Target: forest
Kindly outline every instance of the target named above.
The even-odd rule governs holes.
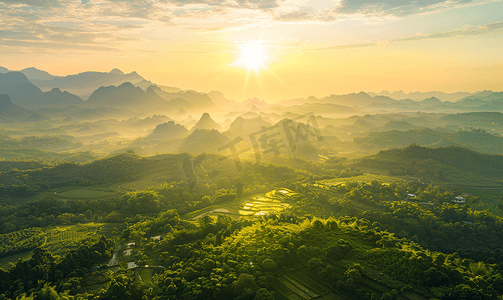
[[[428,148],[412,145],[402,149],[386,151],[356,160],[334,155],[318,162],[297,156],[282,156],[263,163],[243,161],[241,170],[223,166],[220,154],[208,154],[192,174],[184,175],[183,164],[161,175],[172,180],[129,191],[117,188],[117,182],[136,182],[157,165],[171,165],[185,155],[192,161],[198,158],[189,154],[145,157],[130,153],[119,154],[86,164],[63,163],[56,166],[9,171],[1,174],[6,181],[23,181],[21,185],[3,185],[0,215],[1,299],[287,299],[291,297],[342,299],[501,299],[503,292],[503,233],[503,213],[493,212],[482,205],[487,198],[466,194],[463,186],[449,184],[450,171],[440,169],[426,182],[417,175],[424,161],[447,164],[466,171],[455,158],[472,162],[471,172],[501,180],[500,169],[501,157],[484,154],[461,148]],[[258,196],[270,198],[273,204],[252,207],[250,202]],[[90,236],[72,228],[81,224],[98,225],[102,227],[89,227]],[[382,176],[365,173],[365,168],[380,168]],[[50,252],[57,245],[66,245],[57,255]],[[84,191],[102,192],[103,196],[86,195]],[[219,170],[218,176],[210,177],[211,170]],[[243,214],[246,209],[254,210],[255,214]],[[9,260],[20,255],[26,259]],[[287,204],[279,210],[278,202]]]
[[[272,104],[256,97],[237,102],[214,90],[207,93],[156,84],[134,72],[127,74],[115,69],[108,73],[89,72],[57,77],[33,68],[15,72],[0,67],[0,299],[60,299],[87,300],[208,299],[261,300],[314,299],[503,300],[503,93],[490,91],[453,93],[435,92],[356,93],[280,100]]]

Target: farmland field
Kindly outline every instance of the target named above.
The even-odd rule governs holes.
[[[100,223],[88,223],[86,224],[81,224],[69,226],[58,226],[45,228],[46,236],[46,240],[43,247],[48,250],[59,255],[66,252],[77,248],[85,243],[94,243],[103,235],[109,238],[113,236],[117,224],[109,223],[104,224]]]
[[[153,270],[145,268],[138,272],[141,274],[139,274],[143,282],[149,285],[152,285],[151,277],[152,271]]]
[[[35,247],[41,247],[49,251],[54,254],[63,255],[69,251],[77,248],[86,243],[95,243],[103,235],[110,239],[121,230],[122,224],[108,223],[104,224],[100,223],[89,223],[66,226],[53,226],[40,229],[37,228],[34,233],[26,234],[21,231],[14,232],[14,235],[18,237],[17,239],[11,238],[10,243],[2,246],[7,247],[13,243],[20,245],[27,243],[34,245],[23,252],[6,256],[0,259],[0,266],[6,268],[11,263],[15,263],[20,259],[26,260],[30,258]]]
[[[68,198],[74,198],[78,199],[87,198],[95,198],[111,196],[116,194],[115,192],[107,191],[92,189],[72,189],[74,190],[69,190],[55,194],[59,197]]]
[[[319,181],[320,184],[329,185],[336,185],[348,182],[364,182],[369,184],[373,181],[379,181],[383,183],[400,182],[402,182],[406,180],[400,178],[383,175],[370,174],[366,173],[367,174],[357,176],[328,179]]]
[[[205,208],[188,214],[184,217],[187,219],[191,219],[195,220],[207,215],[214,216],[223,215],[227,215],[234,218],[238,218],[239,216],[264,215],[273,212],[279,212],[293,205],[288,201],[300,195],[287,189],[278,189],[264,194],[264,193],[247,196],[236,199],[236,200],[220,204],[210,206]]]
[[[112,190],[119,193],[125,193],[127,192],[146,189],[150,187],[159,185],[159,183],[153,181],[142,180],[138,181],[117,184],[116,185],[112,186]]]

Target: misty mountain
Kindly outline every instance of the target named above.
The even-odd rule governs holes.
[[[44,136],[40,137],[34,136],[23,137],[23,138],[19,140],[19,144],[24,148],[29,148],[43,150],[54,151],[58,151],[76,149],[82,146],[82,143],[72,141],[68,139],[57,136]]]
[[[79,97],[70,93],[66,91],[62,92],[59,88],[53,88],[50,92],[46,92],[42,94],[40,98],[36,99],[33,105],[36,106],[57,106],[78,105],[84,105],[85,101]]]
[[[230,140],[217,130],[196,129],[196,130],[183,140],[180,150],[186,152],[194,154],[207,153],[216,153],[219,151],[217,149],[229,142]]]
[[[383,113],[394,112],[414,112],[418,111],[431,112],[451,112],[485,111],[503,111],[503,93],[497,93],[489,91],[485,91],[476,94],[462,93],[449,94],[451,99],[458,102],[442,101],[439,97],[445,97],[446,94],[438,92],[425,93],[421,93],[421,98],[416,97],[417,100],[406,98],[400,100],[396,100],[387,95],[369,94],[363,92],[343,95],[331,95],[326,97],[318,98],[311,96],[306,99],[302,98],[287,100],[282,100],[277,104],[287,105],[289,110],[296,106],[307,106],[307,104],[317,103],[338,105],[348,107],[356,110],[361,113],[374,113],[379,112]],[[329,109],[324,109],[324,114],[334,111]],[[320,110],[315,112],[319,114],[323,114]]]
[[[190,132],[194,132],[196,130],[214,130],[221,131],[221,126],[214,121],[210,116],[208,113],[204,113],[199,120],[190,130]]]
[[[183,137],[188,134],[188,130],[184,126],[177,124],[173,121],[168,122],[157,125],[151,134],[146,137],[147,140],[170,140]]]
[[[219,123],[222,125],[222,129],[223,131],[227,131],[228,130],[230,126],[233,122],[230,118],[225,119],[223,122]]]
[[[294,105],[301,105],[308,102],[314,103],[317,102],[317,98],[313,96],[311,96],[306,99],[307,98],[302,98],[284,99],[276,102],[277,105],[283,105],[287,106]]]
[[[27,77],[23,73],[19,72],[9,72],[4,74],[0,74],[0,94],[8,94],[13,102],[19,105],[31,104],[33,100],[42,97],[42,91],[38,87],[31,83]]]
[[[442,121],[447,122],[452,124],[456,124],[462,127],[480,127],[490,129],[495,129],[503,130],[503,113],[497,112],[471,112],[469,113],[460,113],[443,116],[441,118]]]
[[[192,90],[176,92],[167,92],[160,88],[156,86],[150,87],[161,97],[168,102],[175,99],[182,99],[186,101],[191,105],[191,109],[204,109],[216,106],[215,105],[207,94],[197,92]],[[186,108],[183,109],[187,110]]]
[[[177,112],[177,115],[182,115],[186,114],[186,109],[190,110],[191,106],[191,104],[187,101],[181,98],[176,98],[167,102],[167,106],[170,112]]]
[[[357,93],[359,94],[354,93],[343,95],[335,95],[333,94],[327,97],[322,98],[318,99],[318,103],[327,103],[351,107],[356,108],[360,108],[368,106],[374,103],[373,98],[364,92]]]
[[[165,103],[167,102],[162,98],[150,87],[149,87],[143,96],[137,101],[136,105],[137,107],[141,107],[145,110],[149,111],[162,112],[166,110],[170,110],[170,108],[169,103]]]
[[[473,94],[467,92],[447,93],[437,91],[425,92],[419,92],[405,93],[401,90],[399,91],[389,92],[385,90],[378,93],[368,93],[372,96],[380,95],[389,97],[395,100],[412,99],[410,100],[419,101],[433,97],[440,99],[442,101],[447,101],[454,102],[459,100],[465,97],[472,95]]]
[[[439,99],[435,97],[430,97],[432,98],[428,98],[421,101],[421,104],[430,105],[437,105],[442,103],[443,102],[439,100]]]
[[[249,98],[246,100],[240,103],[240,106],[243,107],[248,108],[252,108],[254,107],[262,109],[267,107],[270,105],[264,100],[260,100],[259,98],[255,97],[251,98]]]
[[[141,128],[154,126],[154,127],[161,123],[163,123],[167,122],[171,120],[170,118],[164,115],[154,115],[143,119],[136,117],[121,121],[121,127],[123,123],[124,124],[131,127],[136,128]]]
[[[86,102],[86,107],[110,107],[124,109],[139,109],[145,111],[152,111],[161,112],[169,108],[168,104],[151,88],[149,88],[145,91],[129,82],[126,82],[118,86],[113,86],[101,87],[92,93],[88,100]]]
[[[133,104],[139,100],[145,93],[141,88],[135,87],[132,83],[128,82],[122,84],[118,86],[111,86],[101,87],[96,90],[91,94],[85,104],[90,107],[103,106],[107,106],[120,107]]]
[[[182,90],[180,89],[175,87],[171,87],[167,86],[157,85],[154,83],[150,81],[146,80],[142,80],[142,81],[134,83],[134,85],[141,88],[145,91],[150,87],[153,86],[155,86],[166,92],[175,93],[179,92]]]
[[[503,154],[503,136],[492,134],[485,131],[476,129],[462,130],[454,132],[437,130],[425,128],[402,131],[397,130],[378,132],[370,132],[367,137],[359,138],[354,138],[354,143],[363,149],[370,150],[398,148],[404,147],[413,143],[423,146],[433,147],[458,146],[486,153],[499,154]]]
[[[391,130],[399,130],[404,131],[417,128],[417,126],[416,126],[404,121],[390,121],[387,123],[382,127],[380,128],[384,131]]]
[[[473,99],[478,99],[484,102],[488,102],[502,100],[503,98],[503,92],[495,92],[489,91],[485,91],[468,97],[466,97],[457,102],[460,102],[464,100]]]
[[[285,107],[274,107],[270,109],[278,113],[286,112],[290,112],[295,114],[302,115],[312,112],[317,115],[331,115],[335,116],[342,115],[350,115],[358,113],[357,109],[347,106],[328,103],[306,103],[302,105],[297,105]]]
[[[209,91],[208,95],[214,104],[221,108],[233,109],[238,103],[235,101],[227,99],[221,92],[217,91]]]
[[[483,105],[484,105],[485,102],[482,99],[469,97],[468,98],[462,99],[456,102],[457,105],[461,105],[467,107],[477,107]]]
[[[38,87],[31,83],[25,74],[20,72],[10,72],[5,74],[0,74],[0,93],[9,94],[13,102],[24,107],[37,107],[58,106],[58,107],[70,105],[81,105],[85,103],[81,98],[68,92],[63,92],[57,88],[52,89],[50,92],[42,92]]]
[[[180,124],[185,126],[187,128],[192,128],[197,122],[197,121],[192,115],[188,115],[185,119],[179,121]]]
[[[503,155],[486,154],[462,147],[457,146],[439,147],[434,148],[428,147],[423,147],[416,144],[412,144],[404,148],[398,149],[384,150],[374,155],[362,158],[356,165],[364,167],[368,167],[376,169],[397,169],[411,167],[410,163],[413,159],[417,165],[416,169],[427,168],[433,164],[435,170],[447,166],[453,168],[452,172],[460,173],[461,172],[468,172],[467,176],[499,176],[503,175]],[[420,172],[411,175],[419,176]]]
[[[17,105],[12,102],[8,94],[0,94],[0,122],[9,122],[16,121],[20,122],[27,121],[37,121],[46,119],[45,117],[34,112]]]
[[[73,75],[70,75],[62,77],[54,77],[53,79],[43,80],[36,78],[30,79],[34,84],[43,90],[50,90],[56,87],[76,95],[86,100],[94,91],[103,86],[118,85],[127,82],[135,83],[143,81],[145,79],[135,72],[124,74],[121,70],[115,69],[108,73],[104,72],[85,72]]]
[[[8,69],[0,66],[0,74],[8,73],[10,71]]]
[[[20,71],[21,72],[26,75],[28,79],[33,80],[41,80],[39,81],[50,80],[56,78],[56,77],[45,71],[37,69],[33,67],[29,67],[31,68],[26,68]]]
[[[385,96],[378,96],[372,97],[368,94],[363,92],[355,93],[340,95],[333,94],[329,96],[318,98],[311,96],[306,99],[304,98],[300,98],[289,100],[283,100],[279,103],[282,105],[294,105],[301,106],[309,104],[328,104],[337,105],[343,107],[350,108],[354,110],[361,110],[370,109],[374,110],[378,108],[383,109],[394,105],[399,101],[397,101]],[[326,109],[325,107],[325,112],[329,112]]]
[[[469,106],[474,110],[483,111],[494,111],[503,112],[503,92],[484,91],[479,93],[462,99],[457,102],[456,101],[456,105],[460,105]]]
[[[188,113],[184,110],[186,109],[180,108],[182,109],[179,109],[177,113],[174,115],[177,117],[182,117],[186,115]]]
[[[264,127],[272,126],[272,124],[264,119],[263,117],[259,116],[258,117],[247,119],[241,117],[237,117],[230,125],[228,130],[223,134],[226,136],[231,140],[232,140],[239,136],[245,139],[252,133],[259,131]]]

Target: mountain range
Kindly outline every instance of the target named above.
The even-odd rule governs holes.
[[[54,115],[58,109],[67,106],[76,106],[67,114],[93,118],[104,116],[98,109],[102,107],[113,109],[118,113],[127,112],[131,115],[137,113],[160,113],[183,118],[190,114],[219,111],[228,113],[225,117],[233,119],[238,116],[249,119],[260,115],[267,110],[278,115],[291,114],[298,115],[313,112],[317,115],[329,117],[341,117],[350,115],[401,112],[461,113],[482,111],[491,112],[503,112],[503,92],[482,91],[473,94],[462,92],[449,94],[441,92],[410,93],[382,91],[378,94],[361,92],[341,95],[334,94],[321,98],[313,97],[284,100],[272,104],[257,98],[250,98],[240,103],[227,99],[221,92],[215,91],[204,93],[191,90],[183,91],[174,87],[156,85],[134,72],[127,74],[116,68],[109,72],[86,72],[65,76],[55,76],[45,71],[34,68],[27,68],[20,71],[13,71],[0,67],[0,93],[9,95],[13,104],[29,109],[37,109],[43,114]],[[213,124],[210,128],[199,128],[222,130]],[[189,128],[194,124],[181,123]],[[46,111],[49,107],[53,111]]]
[[[378,93],[369,93],[372,97],[380,95],[389,97],[395,100],[410,99],[416,101],[420,101],[424,99],[434,97],[440,99],[442,101],[446,101],[455,102],[466,97],[473,95],[473,94],[467,92],[447,93],[442,92],[438,91],[424,92],[418,92],[404,93],[402,90],[398,91],[390,92],[385,90]]]
[[[184,137],[188,134],[188,130],[184,126],[176,124],[173,120],[168,122],[157,125],[152,133],[145,138],[148,140],[170,140]]]
[[[29,110],[15,104],[13,104],[8,94],[0,94],[0,122],[10,122],[14,121],[18,122],[29,121],[38,121],[46,119],[45,117],[41,115]]]

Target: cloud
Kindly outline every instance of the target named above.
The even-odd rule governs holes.
[[[0,3],[11,4],[11,5],[22,4],[26,5],[30,7],[45,7],[58,6],[60,5],[58,0],[0,0]]]
[[[491,34],[503,33],[503,22],[495,22],[497,23],[492,23],[481,26],[474,26],[466,28],[463,28],[452,31],[436,33],[424,34],[420,34],[412,36],[400,38],[393,39],[388,42],[395,42],[412,41],[432,39],[443,39],[459,37],[474,36],[482,35]]]
[[[275,0],[236,0],[240,8],[253,9],[270,9],[275,8],[279,6],[279,1]]]
[[[48,51],[61,50],[79,50],[110,51],[120,51],[120,46],[126,42],[137,41],[136,39],[126,38],[117,36],[104,32],[93,32],[75,28],[63,27],[39,24],[28,24],[16,23],[11,25],[9,29],[0,32],[0,45],[9,47],[47,49]]]
[[[380,15],[386,15],[403,16],[440,10],[469,4],[482,2],[479,0],[389,0],[385,1],[377,0],[342,0],[337,9],[338,13],[343,14],[357,14]]]
[[[319,49],[317,50],[341,50],[348,49],[363,48],[376,46],[379,44],[377,43],[362,43],[358,44],[340,45],[337,46],[327,47]]]
[[[465,28],[461,28],[456,30],[445,32],[434,33],[424,34],[419,34],[411,36],[399,38],[392,39],[380,42],[374,42],[354,44],[342,45],[328,47],[316,49],[317,50],[325,51],[326,50],[337,50],[350,49],[372,47],[386,44],[390,43],[394,43],[412,41],[426,40],[433,39],[445,39],[461,37],[474,36],[493,34],[499,34],[503,33],[503,22],[496,22],[480,26],[474,26]]]
[[[296,11],[278,15],[274,17],[274,21],[287,22],[334,22],[338,20],[338,16],[329,10],[325,10],[317,13],[298,11]]]

